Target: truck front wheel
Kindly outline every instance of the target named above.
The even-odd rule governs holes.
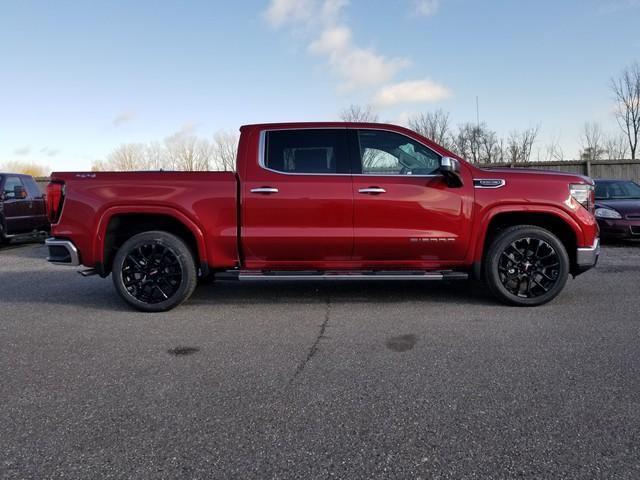
[[[484,265],[484,278],[491,292],[501,301],[507,304],[519,306],[537,306],[548,302],[557,296],[564,287],[570,270],[570,261],[564,246],[560,240],[548,230],[535,226],[524,225],[510,227],[500,232],[493,240],[485,256]]]
[[[185,243],[175,235],[161,231],[149,231],[131,237],[120,247],[114,259],[112,274],[114,284],[117,291],[124,300],[138,310],[149,312],[167,311],[179,305],[191,296],[197,284],[197,274],[194,257]]]

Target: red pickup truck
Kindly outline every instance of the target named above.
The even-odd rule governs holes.
[[[98,274],[104,278],[111,273],[116,290],[131,306],[144,311],[166,311],[188,299],[201,278],[231,277],[240,280],[450,280],[472,278],[484,280],[493,294],[507,304],[533,306],[550,301],[563,289],[569,274],[576,275],[596,265],[599,252],[599,230],[593,214],[594,190],[592,179],[576,175],[528,170],[479,168],[414,132],[395,125],[364,123],[292,123],[242,126],[236,172],[53,173],[47,195],[53,237],[46,241],[51,263],[86,266],[85,275]]]

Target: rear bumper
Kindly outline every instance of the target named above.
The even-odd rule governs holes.
[[[68,240],[58,239],[53,237],[45,240],[45,244],[48,249],[47,261],[55,264],[72,266],[76,266],[80,265],[80,259],[78,250],[72,242]]]
[[[600,254],[600,239],[596,238],[593,245],[590,247],[583,247],[577,248],[576,253],[576,270],[575,274],[583,273],[596,265]]]

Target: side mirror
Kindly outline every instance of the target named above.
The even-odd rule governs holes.
[[[455,188],[460,188],[463,184],[461,173],[460,163],[457,159],[450,157],[442,157],[439,170],[442,173],[448,186]]]

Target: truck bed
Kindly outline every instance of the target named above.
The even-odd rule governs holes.
[[[60,223],[53,227],[56,237],[74,239],[83,256],[80,263],[90,266],[101,263],[104,255],[99,246],[112,218],[121,215],[127,215],[128,211],[143,212],[147,215],[172,215],[202,233],[194,233],[199,255],[205,254],[206,262],[219,268],[227,268],[235,266],[238,260],[238,216],[237,209],[238,182],[235,172],[154,172],[75,172],[53,173],[50,180],[64,182],[66,193]]]

